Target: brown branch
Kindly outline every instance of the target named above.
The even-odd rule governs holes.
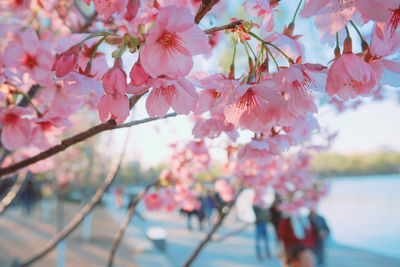
[[[96,11],[89,17],[89,18],[84,25],[82,25],[78,31],[78,33],[85,33],[97,18],[98,14]]]
[[[137,196],[135,200],[129,208],[128,213],[124,221],[121,225],[114,239],[109,256],[107,266],[110,267],[113,265],[113,262],[115,254],[120,242],[121,241],[128,226],[136,209],[136,207],[139,202],[143,197],[150,189],[151,187],[156,186],[159,182],[158,180],[157,182],[147,185],[145,189]]]
[[[209,241],[216,242],[220,242],[228,238],[236,235],[247,229],[250,224],[248,223],[246,223],[246,224],[242,226],[244,227],[238,228],[238,229],[224,235],[219,238],[213,238]]]
[[[202,0],[202,2],[199,7],[195,16],[195,23],[198,24],[199,24],[201,20],[212,8],[215,5],[220,1],[218,0]]]
[[[30,97],[28,98],[24,97],[20,102],[18,105],[20,107],[26,107],[28,106],[30,102],[29,103],[29,98],[31,99],[35,97],[36,94],[40,88],[40,85],[32,85],[27,94]]]
[[[204,33],[209,34],[211,34],[217,31],[225,30],[230,29],[231,29],[235,28],[243,23],[243,20],[239,20],[232,22],[228,24],[221,26],[219,26],[204,30]]]
[[[11,205],[17,196],[24,184],[29,178],[30,174],[29,172],[20,172],[14,184],[10,190],[2,200],[1,199],[0,206],[0,215]]]
[[[186,261],[183,266],[184,267],[189,267],[194,261],[200,253],[201,251],[212,238],[213,235],[218,229],[222,224],[224,220],[231,210],[233,206],[236,201],[238,195],[242,192],[243,188],[240,188],[237,193],[235,199],[233,200],[226,206],[221,210],[223,211],[219,213],[217,222],[216,223],[207,235],[203,240],[192,253],[188,259]]]
[[[117,126],[114,120],[110,120],[105,123],[99,124],[87,130],[77,134],[69,138],[65,139],[59,144],[52,147],[36,155],[29,158],[25,159],[6,167],[0,169],[0,177],[14,172],[20,169],[50,157],[66,149],[71,146],[87,139],[101,132],[121,128],[125,128],[144,123],[161,119],[177,116],[178,115],[175,113],[168,114],[162,118],[150,118],[129,122]]]
[[[17,266],[21,267],[30,265],[40,259],[56,247],[57,244],[64,239],[76,229],[86,216],[88,214],[89,214],[100,201],[103,195],[107,190],[115,179],[117,173],[120,166],[127,146],[126,145],[129,138],[129,132],[126,137],[124,146],[117,160],[113,165],[104,181],[103,185],[99,188],[97,190],[90,201],[85,205],[65,227],[60,231],[43,247],[36,253],[32,256],[27,259]]]

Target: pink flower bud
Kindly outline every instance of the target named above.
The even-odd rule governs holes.
[[[72,72],[76,69],[78,61],[80,50],[79,46],[74,46],[68,50],[58,56],[53,66],[53,70],[55,71],[55,75],[60,78],[63,77]]]
[[[140,0],[128,0],[128,1],[125,17],[126,20],[131,21],[137,16],[140,5]]]
[[[126,92],[127,86],[127,82],[126,80],[127,76],[125,72],[121,69],[121,67],[116,64],[117,65],[110,69],[103,75],[102,80],[103,87],[106,94],[114,95],[115,94],[125,94]]]
[[[145,72],[145,71],[139,61],[137,61],[132,68],[129,74],[129,75],[131,79],[131,83],[135,86],[139,86],[143,84],[148,80],[149,76],[149,74]]]

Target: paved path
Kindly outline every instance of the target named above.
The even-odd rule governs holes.
[[[174,267],[182,265],[194,248],[204,236],[205,232],[186,230],[186,217],[182,216],[177,213],[165,213],[143,212],[144,221],[135,216],[116,255],[116,266]],[[0,267],[7,267],[16,259],[22,259],[31,255],[56,233],[54,213],[50,221],[44,221],[40,216],[40,210],[38,207],[32,216],[26,216],[18,210],[9,210],[0,217]],[[88,242],[83,241],[80,228],[66,240],[66,266],[105,266],[113,238],[117,230],[119,222],[124,218],[127,210],[117,209],[110,204],[107,210],[102,207],[97,207],[93,214],[92,240]],[[258,261],[254,254],[253,226],[249,226],[241,233],[227,238],[219,242],[211,242],[202,252],[193,265],[195,267],[210,267],[267,266],[276,267],[280,266],[277,257],[269,260]],[[394,267],[400,266],[400,260],[382,256],[360,250],[331,245],[328,249],[328,267]],[[153,243],[146,238],[146,230],[153,226],[162,226],[168,233],[167,253],[162,253],[155,248]],[[227,220],[223,227],[216,235],[217,239],[239,228],[245,224],[235,221],[234,213]],[[32,266],[56,266],[56,251],[55,250]],[[66,204],[66,222],[81,207],[76,204]],[[193,226],[197,230],[197,222],[193,219]],[[274,248],[274,243],[271,239],[270,247]]]
[[[25,215],[19,208],[15,209],[11,208],[0,216],[0,267],[8,267],[16,259],[25,259],[33,254],[49,240],[50,240],[57,231],[54,213],[48,222],[41,218],[40,206],[37,206],[31,216]],[[66,240],[66,266],[76,267],[105,266],[108,258],[108,252],[111,246],[113,238],[117,231],[118,226],[108,213],[105,208],[99,206],[95,208],[92,216],[93,220],[92,237],[91,241],[87,242],[83,241],[81,226]],[[118,253],[120,257],[116,261],[116,266],[137,266],[133,260],[134,250],[124,242],[120,246]],[[40,260],[32,266],[44,267],[51,267],[56,266],[57,253],[54,249],[53,251]],[[65,205],[66,216],[65,221],[70,220],[79,209],[81,205],[69,203]]]
[[[142,252],[135,257],[135,261],[141,266],[155,266],[159,267],[166,266],[181,266],[195,247],[202,239],[205,235],[205,232],[196,231],[188,231],[186,228],[186,217],[176,212],[171,213],[144,212],[142,207],[142,213],[146,220],[144,221],[135,216],[127,232],[126,240]],[[255,256],[254,245],[254,229],[251,224],[245,230],[234,236],[230,236],[219,242],[211,242],[202,252],[193,265],[195,267],[205,267],[246,266],[250,267],[261,266],[265,266],[278,267],[280,264],[277,258],[269,259],[258,261]],[[396,267],[400,266],[400,259],[396,259],[375,254],[356,249],[349,248],[333,244],[332,241],[327,250],[327,267]],[[165,253],[154,251],[154,247],[151,242],[147,241],[145,233],[148,227],[159,226],[165,228],[168,234],[167,252]],[[222,229],[216,233],[216,240],[244,226],[242,222],[237,221],[234,212],[227,219]],[[116,221],[120,220],[125,211],[123,210],[117,210],[110,204],[108,208]],[[272,237],[270,245],[272,250],[276,245]],[[197,225],[196,218],[192,218],[194,228],[197,229]],[[270,227],[270,233],[274,232]]]

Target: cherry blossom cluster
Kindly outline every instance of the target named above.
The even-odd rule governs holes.
[[[252,131],[255,137],[239,149],[236,160],[228,164],[239,181],[257,187],[269,183],[276,184],[276,190],[296,202],[292,189],[284,187],[287,179],[293,179],[292,187],[303,192],[298,203],[305,203],[304,198],[317,198],[311,189],[315,186],[306,173],[304,160],[284,157],[281,153],[305,142],[313,131],[319,128],[315,115],[319,102],[331,103],[340,111],[350,107],[356,108],[363,102],[361,96],[371,96],[378,100],[384,97],[384,88],[400,87],[399,42],[400,0],[299,0],[295,11],[282,30],[278,32],[275,24],[282,0],[247,0],[242,2],[246,16],[242,18],[233,18],[221,25],[214,23],[220,15],[227,14],[228,1],[161,0],[6,0],[0,3],[0,106],[1,144],[7,151],[3,166],[46,150],[59,142],[61,134],[72,128],[71,116],[81,110],[96,110],[102,122],[124,123],[137,100],[144,101],[147,114],[152,118],[163,118],[171,108],[179,115],[191,115],[195,123],[192,131],[195,141],[185,148],[176,147],[170,172],[164,177],[180,177],[174,188],[163,188],[165,197],[177,192],[179,197],[167,205],[167,210],[179,203],[190,203],[193,207],[197,205],[190,188],[194,181],[193,174],[207,167],[210,159],[203,139],[216,139],[224,132],[233,143],[243,132]],[[297,32],[296,20],[313,18],[322,42],[331,47],[331,61],[318,63],[306,61],[309,50],[302,42],[301,32]],[[225,73],[214,69],[205,72],[193,71],[199,61],[197,56],[216,57],[221,46],[231,51],[232,61]],[[221,180],[215,186],[228,200],[232,194],[227,182]],[[150,207],[168,203],[158,194],[145,198]],[[246,57],[248,64],[238,64],[238,57]],[[126,56],[133,60],[130,66],[123,60]],[[369,34],[362,34],[360,28],[369,28]],[[10,153],[20,148],[25,149],[20,153]]]
[[[211,177],[211,181],[198,179],[199,175],[209,172],[214,166],[209,162],[215,162],[210,159],[209,149],[213,147],[206,146],[204,141],[192,141],[185,143],[174,144],[168,168],[164,169],[159,176],[160,183],[157,189],[145,196],[145,204],[148,210],[160,210],[171,211],[178,208],[189,210],[198,209],[201,204],[198,199],[206,192],[210,190],[209,186],[211,182],[214,184],[213,189],[226,204],[233,200],[239,188],[251,188],[255,190],[254,204],[265,205],[262,198],[267,189],[271,188],[279,195],[281,200],[280,209],[287,213],[295,212],[302,207],[314,208],[322,197],[328,192],[328,184],[310,173],[312,155],[319,151],[328,148],[334,136],[327,137],[327,146],[313,146],[305,145],[305,141],[311,136],[302,136],[302,147],[300,152],[288,154],[289,140],[285,135],[275,132],[267,136],[255,136],[249,143],[235,147],[230,145],[225,148],[228,157],[221,177]],[[205,186],[196,186],[203,182]]]

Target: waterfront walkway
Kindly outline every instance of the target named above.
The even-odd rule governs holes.
[[[186,217],[176,213],[167,214],[163,213],[143,212],[144,221],[135,216],[117,252],[115,266],[154,266],[159,267],[180,266],[203,237],[205,233],[198,231],[196,221],[193,217],[194,231],[187,231],[186,226]],[[49,221],[45,221],[41,218],[40,210],[38,206],[32,216],[26,216],[18,210],[9,210],[0,217],[0,266],[9,266],[16,259],[22,259],[32,254],[54,235],[56,231],[54,215]],[[118,228],[118,224],[126,213],[127,210],[112,208],[110,203],[108,209],[100,206],[95,209],[93,216],[92,238],[90,242],[83,241],[80,227],[66,242],[66,266],[105,266],[113,238]],[[219,241],[211,242],[200,255],[193,265],[198,267],[229,266],[235,267],[242,266],[267,266],[276,267],[280,266],[277,257],[269,260],[258,261],[255,256],[253,242],[253,226],[248,226],[244,231]],[[330,245],[327,251],[328,266],[337,267],[362,267],[390,267],[400,266],[400,259],[395,259],[359,250],[334,245]],[[168,233],[166,253],[163,253],[156,249],[153,243],[146,238],[147,228],[157,226],[164,228]],[[235,221],[234,213],[228,219],[222,230],[216,234],[216,240],[245,225]],[[54,251],[32,266],[56,266],[57,253]],[[76,204],[65,204],[66,220],[70,219],[80,206]],[[272,239],[270,246],[275,247]]]

